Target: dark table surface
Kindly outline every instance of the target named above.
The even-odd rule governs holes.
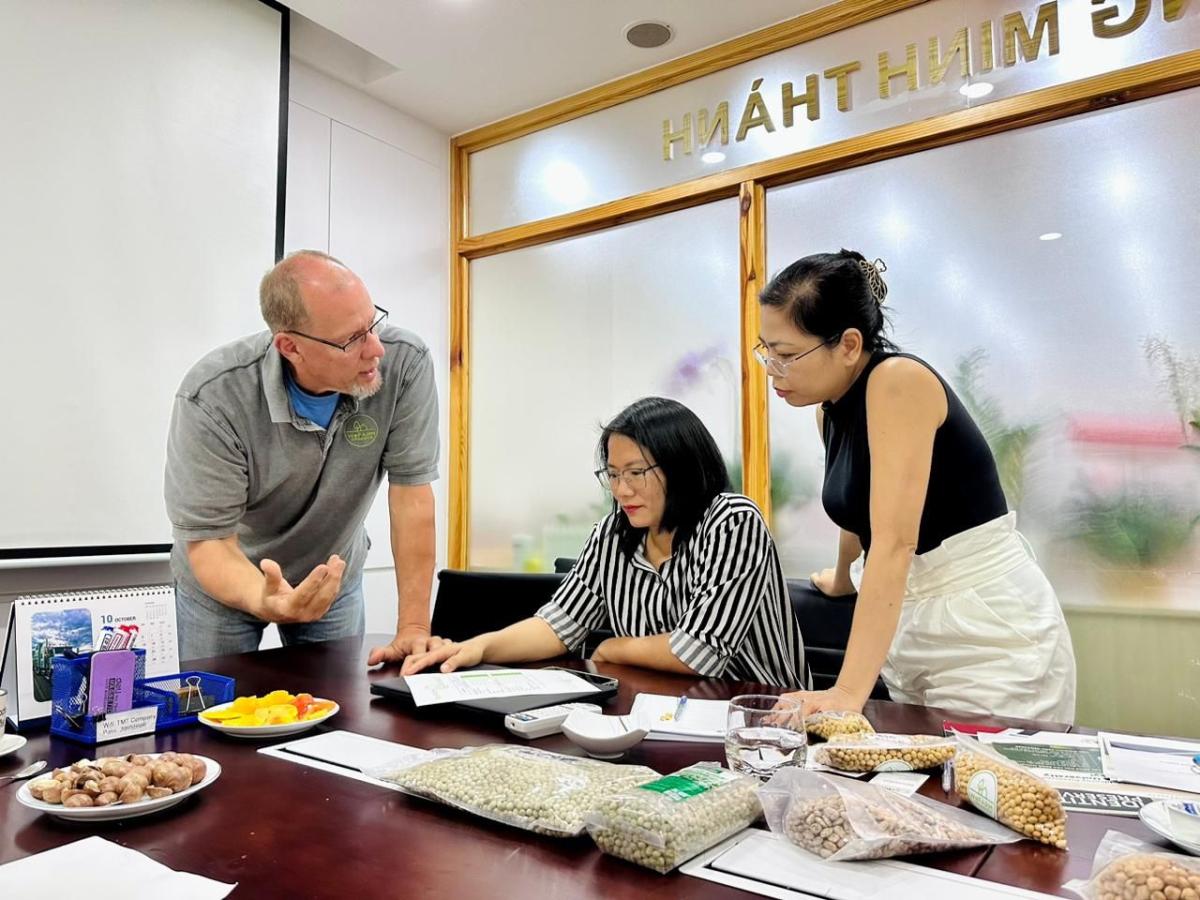
[[[113,823],[67,823],[18,805],[16,785],[0,789],[0,864],[95,834],[137,850],[170,867],[241,885],[232,897],[491,897],[618,898],[650,895],[689,898],[750,896],[737,890],[675,873],[664,876],[601,854],[588,838],[558,840],[520,831],[367,783],[258,754],[257,749],[279,741],[235,740],[198,725],[172,733],[144,736],[91,748],[35,732],[21,751],[0,760],[0,775],[42,758],[59,767],[84,757],[172,750],[202,754],[220,762],[223,775],[210,787],[162,814]],[[317,730],[344,730],[422,748],[468,746],[491,742],[527,743],[506,731],[500,718],[449,709],[415,710],[368,693],[371,680],[397,675],[396,669],[369,671],[364,663],[369,647],[387,638],[367,637],[198,661],[193,668],[235,677],[239,696],[281,689],[335,699],[342,711]],[[913,862],[1063,896],[1062,883],[1089,874],[1094,851],[1107,830],[1115,828],[1156,844],[1164,844],[1136,819],[1070,813],[1067,852],[1026,841],[1003,847],[911,858]],[[594,669],[620,678],[620,691],[606,711],[626,714],[638,692],[722,699],[741,693],[779,691],[743,682],[703,680],[602,663]],[[864,710],[878,731],[940,734],[943,720],[1037,727],[1036,723],[988,718],[872,700]],[[622,759],[668,773],[700,760],[724,761],[723,745],[643,742]],[[560,734],[528,744],[573,755],[584,755]],[[932,776],[920,792],[955,805]],[[566,665],[594,666],[576,659]]]

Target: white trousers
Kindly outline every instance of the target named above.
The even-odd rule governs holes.
[[[1016,513],[1011,513],[949,538],[941,546],[913,558],[896,635],[881,674],[893,700],[974,713],[1074,723],[1077,672],[1070,635],[1054,591],[1016,527]]]

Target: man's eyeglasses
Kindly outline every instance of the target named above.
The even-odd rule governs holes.
[[[368,329],[353,336],[343,343],[339,343],[297,331],[287,331],[287,333],[303,337],[337,349],[343,352],[348,352],[362,343],[368,335],[378,333],[388,316],[388,311],[375,305],[378,316]]]
[[[635,491],[639,491],[646,487],[646,476],[649,471],[659,468],[658,464],[642,468],[632,468],[619,472],[602,469],[595,471],[594,474],[603,488],[611,492],[616,490],[618,481],[623,481],[630,488]]]
[[[767,369],[768,373],[782,377],[786,375],[789,367],[799,360],[823,347],[839,341],[843,335],[839,334],[806,351],[796,354],[790,354],[782,357],[771,354],[765,344],[760,341],[753,350],[754,355],[758,362]]]

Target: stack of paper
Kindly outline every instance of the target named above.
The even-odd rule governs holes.
[[[1040,732],[1035,734],[981,735],[979,740],[990,745],[1004,756],[1022,765],[1060,791],[1064,807],[1069,810],[1123,816],[1136,817],[1141,808],[1157,799],[1179,796],[1178,792],[1142,786],[1149,783],[1126,778],[1116,781],[1105,766],[1099,736],[1056,732]]]
[[[674,716],[680,697],[649,694],[637,694],[629,718],[633,721],[650,728],[647,740],[659,740],[713,743],[724,743],[728,713],[728,701],[688,699],[682,714],[677,720]]]
[[[793,845],[780,835],[752,828],[746,830],[681,867],[683,874],[741,889],[750,893],[782,900],[805,900],[816,897],[832,900],[866,900],[870,898],[918,898],[929,900],[1009,900],[1013,898],[1043,898],[1049,895],[913,864],[896,859],[830,863]]]
[[[1174,739],[1155,738],[1100,732],[1099,737],[1104,774],[1111,780],[1149,785],[1200,794],[1200,772],[1193,763],[1193,758],[1200,754],[1200,742]]]

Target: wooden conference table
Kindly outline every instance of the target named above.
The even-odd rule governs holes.
[[[73,825],[19,806],[15,786],[0,789],[0,864],[95,834],[137,850],[170,867],[240,885],[231,896],[253,898],[349,897],[556,898],[708,898],[750,896],[742,891],[675,873],[665,876],[601,854],[589,839],[557,840],[510,828],[363,782],[257,754],[268,742],[231,739],[198,725],[173,733],[145,736],[103,745],[98,755],[174,750],[203,754],[219,761],[224,772],[214,785],[167,812],[122,823]],[[280,688],[336,699],[342,710],[323,730],[340,729],[419,747],[457,747],[492,742],[524,742],[504,730],[502,721],[453,710],[414,711],[369,693],[369,681],[397,673],[365,669],[367,648],[388,638],[373,636],[199,661],[194,668],[236,677],[238,694],[261,694]],[[912,862],[1063,896],[1062,883],[1089,874],[1094,851],[1107,829],[1118,829],[1153,843],[1162,843],[1136,819],[1070,813],[1067,852],[1024,841],[1002,847],[912,858]],[[638,691],[723,699],[761,688],[747,683],[696,679],[601,663],[599,671],[619,677],[622,688],[608,711],[625,714]],[[1026,722],[983,718],[873,700],[865,711],[878,731],[940,734],[943,720],[1032,726]],[[623,759],[668,773],[702,759],[724,761],[722,745],[643,742]],[[90,749],[42,733],[33,733],[23,750],[0,760],[0,775],[40,758],[60,767],[92,753]],[[579,756],[583,752],[559,735],[534,741],[532,745]],[[948,802],[935,775],[921,788],[923,793]],[[593,665],[576,659],[566,664],[581,667]]]

